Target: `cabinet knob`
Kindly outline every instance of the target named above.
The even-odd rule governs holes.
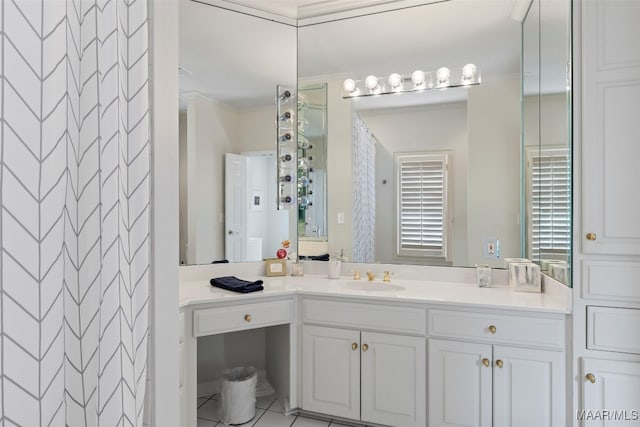
[[[247,322],[251,322],[252,319],[250,314],[247,314],[244,316],[244,320]]]
[[[496,326],[492,325],[491,324],[488,328],[489,331],[493,334],[495,334],[497,330]]]
[[[503,361],[499,359],[495,361],[495,363],[498,368],[502,368],[503,366]]]
[[[597,237],[595,233],[594,233],[591,232],[586,234],[586,239],[590,241],[595,241]]]
[[[482,360],[482,364],[486,367],[489,367],[490,366],[490,362],[488,358],[483,358]]]
[[[354,351],[358,349],[358,344],[354,342],[353,344],[352,342],[352,350]]]
[[[596,381],[595,375],[591,374],[593,373],[589,373],[585,375],[586,379],[592,383],[595,383]]]
[[[365,352],[367,351],[369,347],[368,344],[363,344],[362,347],[362,351]]]

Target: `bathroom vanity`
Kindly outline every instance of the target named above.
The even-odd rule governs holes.
[[[241,331],[264,329],[264,357],[267,376],[286,412],[300,411],[369,424],[402,427],[436,425],[494,426],[507,425],[564,426],[567,421],[566,398],[566,361],[567,319],[570,312],[570,288],[545,277],[545,293],[516,293],[503,284],[503,272],[496,272],[498,286],[478,289],[473,280],[475,270],[427,267],[413,267],[408,274],[396,274],[391,282],[356,280],[346,276],[333,281],[320,274],[300,277],[262,277],[250,273],[257,265],[243,268],[239,265],[223,267],[207,266],[193,267],[183,277],[180,287],[181,321],[181,406],[184,426],[195,426],[198,376],[198,339]],[[238,294],[211,287],[208,278],[225,274],[239,274],[245,279],[264,279],[264,291],[248,294]],[[224,362],[230,367],[239,361],[229,359]],[[217,357],[211,352],[204,359]]]

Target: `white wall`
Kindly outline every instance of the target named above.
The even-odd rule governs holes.
[[[520,225],[520,89],[519,79],[509,81],[491,82],[470,88],[468,100],[468,132],[469,136],[468,191],[468,265],[483,264],[500,267],[504,264],[502,259],[488,259],[483,257],[483,242],[485,238],[495,237],[499,239],[501,258],[510,257],[519,257],[521,252]]]
[[[327,219],[329,250],[330,254],[339,253],[342,249],[347,257],[352,257],[352,210],[352,180],[351,176],[352,166],[352,101],[342,99],[342,81],[328,81],[328,93],[327,122],[328,127],[327,144]],[[338,213],[344,213],[344,224],[338,224],[337,218]]]
[[[275,151],[276,147],[275,143],[276,123],[275,125],[276,114],[275,105],[269,105],[260,107],[237,110],[238,118],[238,127],[237,140],[233,142],[232,146],[236,153],[252,151]]]
[[[465,102],[448,104],[439,104],[418,107],[372,110],[359,112],[360,117],[365,121],[379,143],[376,147],[376,260],[384,263],[403,262],[419,263],[425,261],[418,258],[400,257],[395,256],[395,196],[394,153],[449,150],[452,154],[452,163],[450,167],[450,194],[454,197],[450,200],[451,224],[450,242],[451,260],[454,265],[467,265],[467,138],[467,107]]]
[[[187,216],[188,238],[186,264],[204,264],[224,258],[224,153],[232,152],[238,126],[236,112],[220,103],[195,95],[188,100],[187,123],[187,171],[188,191],[187,200],[188,212]]]
[[[568,110],[566,94],[563,93],[559,94],[550,94],[539,96],[527,96],[524,100],[524,127],[525,131],[524,136],[524,142],[525,146],[537,146],[539,142],[544,146],[568,146],[569,133],[568,120]],[[538,116],[538,105],[539,103],[540,115]]]

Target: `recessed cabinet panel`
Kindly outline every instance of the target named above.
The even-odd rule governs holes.
[[[629,309],[610,307],[601,307],[587,306],[587,348],[597,350],[631,353],[640,354],[640,309]]]
[[[347,418],[359,419],[360,415],[360,332],[350,330],[304,325],[303,333],[303,409],[310,411]]]
[[[429,394],[429,426],[492,427],[492,346],[488,344],[477,344],[434,339],[430,339],[428,344],[429,348],[428,374]]]
[[[493,356],[494,394],[494,427],[563,427],[565,423],[565,402],[564,369],[564,353],[555,351],[495,346]]]
[[[425,309],[418,308],[342,302],[325,300],[305,299],[303,303],[303,322],[316,323],[346,327],[421,335],[425,334]]]
[[[583,276],[582,298],[589,299],[606,300],[620,302],[633,302],[640,303],[640,284],[637,282],[640,277],[640,262],[609,261],[587,260],[583,262],[582,272]]]
[[[365,332],[361,333],[361,387],[362,421],[372,422],[385,425],[409,427],[421,427],[425,426],[426,378],[425,354],[426,338],[411,337]]]

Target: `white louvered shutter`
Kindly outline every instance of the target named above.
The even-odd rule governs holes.
[[[530,239],[529,256],[534,260],[554,258],[564,258],[568,255],[571,244],[571,195],[570,190],[571,174],[568,148],[553,149],[531,150],[529,157],[529,164],[531,200],[529,208],[529,219]]]
[[[420,153],[396,154],[397,200],[397,256],[447,258],[448,207],[447,194],[449,153],[439,152],[437,153]]]

